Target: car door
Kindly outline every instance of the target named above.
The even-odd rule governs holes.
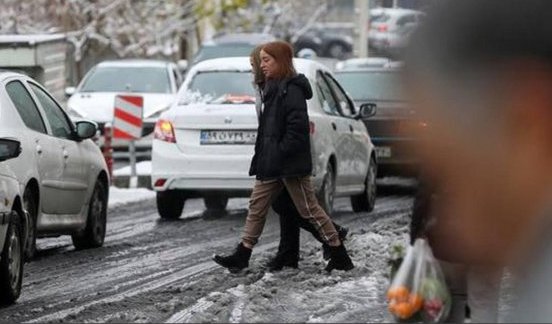
[[[61,156],[57,150],[55,140],[47,134],[47,123],[44,119],[37,105],[33,99],[30,93],[21,80],[12,80],[7,83],[5,89],[13,105],[26,126],[26,128],[23,132],[25,137],[29,139],[32,147],[22,147],[22,155],[18,158],[8,162],[16,174],[20,175],[24,175],[29,173],[27,169],[35,162],[39,180],[40,200],[39,205],[42,213],[51,214],[57,213],[61,207],[58,199],[61,187],[59,180],[62,176],[63,168]],[[21,161],[21,159],[26,159],[26,161]],[[27,179],[21,179],[23,182]],[[41,220],[37,220],[39,224]]]
[[[62,158],[62,170],[60,195],[59,199],[63,201],[62,214],[78,214],[85,204],[86,194],[89,188],[88,179],[88,169],[85,164],[86,153],[75,138],[74,126],[60,106],[57,103],[47,92],[34,82],[27,82],[41,107],[50,126],[50,134],[55,140],[57,149]]]
[[[347,170],[349,162],[347,157],[348,153],[348,130],[340,115],[339,110],[338,103],[329,84],[325,78],[322,71],[317,72],[317,79],[316,81],[322,108],[326,114],[324,121],[330,124],[329,131],[330,129],[330,137],[334,139],[332,142],[334,146],[336,158],[335,183],[337,191],[341,191],[342,187],[348,185],[346,178]]]
[[[340,116],[339,115],[340,122],[346,130],[343,135],[345,139],[344,142],[347,148],[345,155],[345,159],[347,162],[347,166],[344,176],[347,184],[352,186],[363,185],[367,170],[369,156],[368,151],[369,147],[366,144],[366,132],[365,127],[362,122],[355,119],[356,111],[353,103],[339,84],[328,72],[325,76],[336,99],[338,105]]]

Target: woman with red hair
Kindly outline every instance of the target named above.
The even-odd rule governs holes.
[[[330,218],[318,203],[311,180],[312,168],[308,114],[306,101],[312,97],[312,90],[308,80],[303,74],[297,74],[293,64],[293,49],[287,42],[273,42],[265,44],[260,53],[261,62],[260,66],[266,80],[263,91],[263,108],[260,114],[258,132],[255,147],[255,153],[251,162],[250,175],[256,175],[256,181],[251,196],[248,214],[241,242],[233,254],[226,256],[214,255],[214,261],[234,273],[248,267],[252,250],[262,232],[270,205],[283,189],[287,190],[300,215],[313,224],[330,248],[330,261],[326,267],[326,271],[339,270],[351,270],[354,266]]]

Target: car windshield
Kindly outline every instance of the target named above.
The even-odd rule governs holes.
[[[389,72],[369,71],[355,72],[346,72],[336,73],[336,78],[339,82],[355,101],[377,100],[386,101],[399,101],[404,99],[400,84],[401,84],[398,73]]]
[[[255,102],[255,93],[252,84],[252,76],[250,71],[215,71],[211,72],[200,72],[194,76],[186,92],[188,95],[179,102],[186,104],[196,101],[208,103],[225,104],[251,104]]]
[[[194,63],[210,59],[228,57],[236,57],[249,56],[251,52],[255,46],[248,44],[226,44],[224,45],[213,45],[203,46],[197,53],[193,60],[193,64]]]
[[[130,66],[126,67],[122,66],[101,66],[94,69],[86,79],[80,91],[83,92],[131,92],[154,93],[171,93],[170,81],[167,69],[162,67],[140,67]]]

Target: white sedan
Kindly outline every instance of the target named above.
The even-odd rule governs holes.
[[[67,104],[69,114],[78,118],[84,118],[97,122],[103,134],[104,124],[113,122],[115,97],[119,94],[126,93],[142,96],[144,100],[143,115],[144,121],[142,133],[143,138],[136,142],[137,154],[148,158],[150,153],[152,134],[156,120],[163,111],[167,110],[176,98],[177,91],[182,81],[182,77],[178,66],[170,61],[128,59],[124,60],[105,61],[98,64],[90,70],[76,88],[71,87],[66,89],[66,95],[70,97]],[[111,143],[115,150],[116,158],[127,156],[128,142],[115,140]]]
[[[253,186],[254,178],[247,175],[253,153],[258,123],[254,103],[255,99],[249,57],[208,60],[195,65],[189,72],[179,92],[179,99],[169,110],[161,115],[156,125],[152,151],[152,185],[157,194],[157,207],[161,218],[179,218],[186,199],[192,197],[203,197],[208,209],[225,209],[229,197],[248,197]],[[305,74],[313,87],[314,97],[308,101],[314,176],[313,180],[323,207],[331,212],[334,196],[350,196],[355,211],[369,211],[373,209],[376,196],[376,154],[368,133],[352,101],[337,82],[328,68],[314,61],[296,59],[294,63],[299,73]],[[360,109],[364,117],[375,113],[375,106],[369,104]]]
[[[6,162],[15,174],[20,184],[24,209],[29,213],[30,219],[25,253],[28,258],[34,254],[37,237],[72,235],[74,245],[79,248],[101,247],[105,238],[107,201],[110,181],[105,161],[99,147],[90,139],[95,135],[97,128],[95,123],[83,120],[73,123],[55,99],[39,84],[27,76],[10,72],[0,72],[0,136],[18,140],[21,144],[21,155]]]
[[[26,237],[27,218],[22,206],[19,184],[15,175],[5,161],[15,158],[20,155],[20,143],[16,140],[4,138],[0,138],[0,305],[13,303],[20,295],[22,283],[24,262],[23,253],[23,248]]]

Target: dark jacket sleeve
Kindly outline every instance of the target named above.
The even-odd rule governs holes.
[[[278,146],[285,157],[296,153],[304,149],[306,144],[305,142],[309,140],[309,124],[306,100],[303,91],[298,87],[294,85],[290,85],[283,101],[285,110],[285,124],[284,133]]]

